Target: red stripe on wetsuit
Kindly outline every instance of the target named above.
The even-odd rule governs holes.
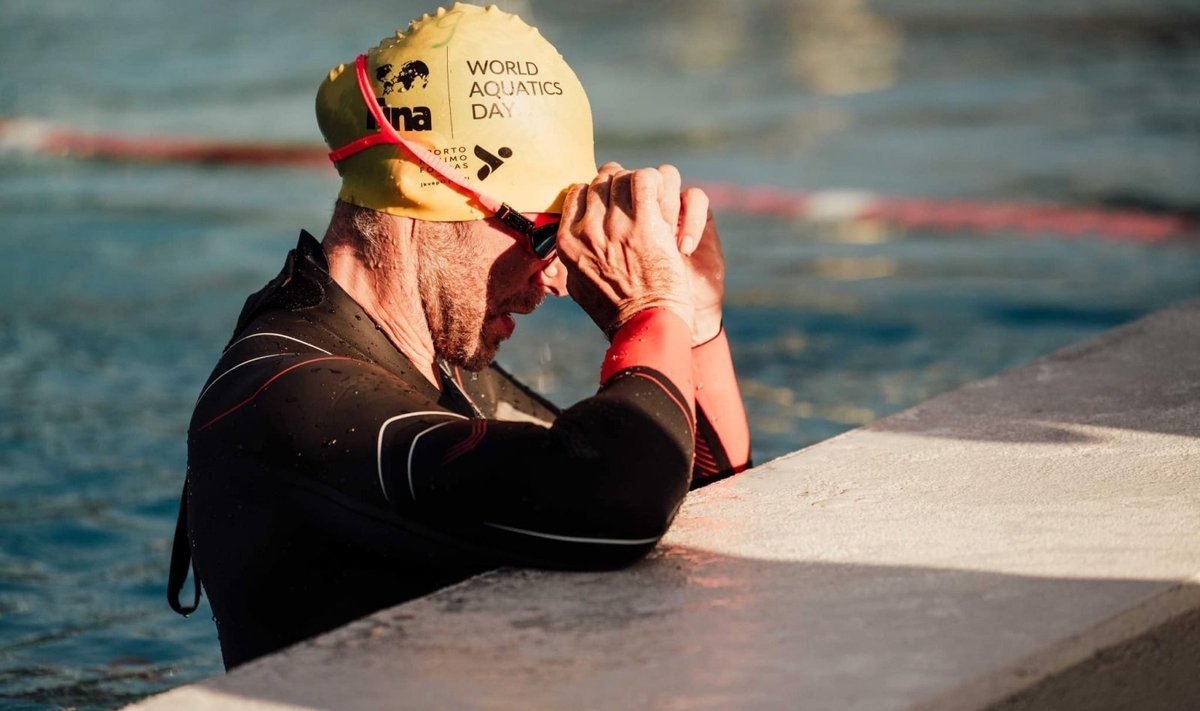
[[[306,360],[288,367],[270,376],[252,395],[216,416],[197,428],[197,432],[202,431],[251,402],[267,389],[271,384],[284,375],[304,366],[323,361],[336,360],[352,360],[351,358],[340,356],[326,356]]]
[[[447,451],[442,460],[442,465],[444,466],[452,462],[473,449],[482,441],[487,429],[487,424],[486,420],[476,419],[471,421],[472,425],[469,435],[462,441]]]

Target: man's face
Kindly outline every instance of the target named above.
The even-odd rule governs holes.
[[[422,223],[416,235],[420,245],[419,286],[435,350],[439,356],[456,365],[474,371],[484,368],[493,360],[501,342],[510,336],[515,326],[512,315],[529,313],[542,303],[546,289],[541,272],[544,266],[505,231],[495,219],[455,223]]]

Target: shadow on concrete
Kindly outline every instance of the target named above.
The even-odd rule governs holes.
[[[378,614],[282,654],[203,683],[233,709],[264,701],[321,709],[366,709],[395,704],[410,708],[892,709],[933,702],[935,708],[977,708],[979,679],[1002,676],[1013,691],[1049,678],[1076,679],[1067,687],[1092,685],[1092,675],[1062,676],[1079,662],[1094,665],[1095,626],[1172,589],[1171,581],[1044,577],[940,568],[750,559],[676,546],[660,550],[632,568],[614,573],[563,573],[523,570],[496,571]],[[1139,708],[1200,700],[1200,683],[1191,666],[1163,661],[1195,657],[1194,620],[1156,641],[1156,664],[1128,666],[1124,673],[1104,662],[1105,684],[1141,693]],[[1001,708],[1053,708],[1062,693]],[[1038,653],[1073,638],[1074,651],[1039,660]],[[1093,694],[1094,708],[1120,708]]]

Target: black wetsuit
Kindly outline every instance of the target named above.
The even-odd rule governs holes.
[[[500,564],[561,568],[607,568],[629,563],[648,552],[665,532],[688,488],[734,472],[702,409],[695,415],[680,385],[652,367],[634,362],[607,377],[597,394],[561,412],[494,365],[475,375],[440,362],[441,389],[434,387],[330,277],[321,246],[305,232],[279,275],[246,303],[233,336],[198,399],[189,430],[188,468],[169,586],[173,608],[187,573],[189,544],[197,578],[209,595],[227,668]],[[703,465],[692,475],[698,418]]]

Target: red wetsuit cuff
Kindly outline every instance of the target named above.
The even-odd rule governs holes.
[[[665,375],[693,405],[692,359],[689,354],[691,337],[689,326],[677,315],[669,310],[661,308],[650,308],[637,314],[616,332],[606,353],[601,370],[601,383],[607,382],[614,374],[631,367],[640,366],[653,369]]]

